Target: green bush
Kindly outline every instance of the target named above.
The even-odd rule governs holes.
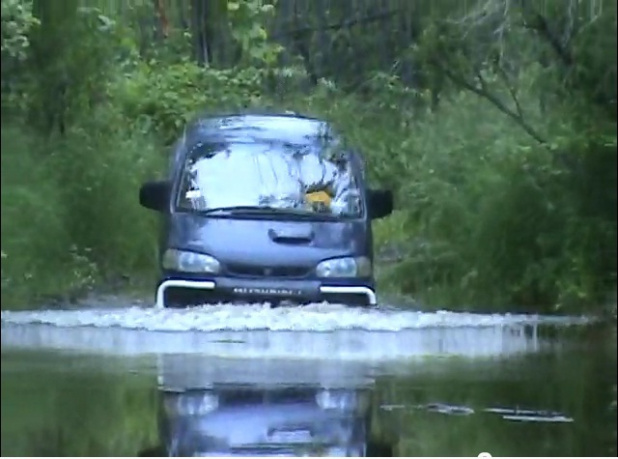
[[[104,274],[114,273],[127,275],[146,268],[155,260],[157,236],[154,216],[140,207],[138,200],[138,190],[143,181],[160,176],[167,157],[164,150],[148,135],[132,129],[122,128],[127,124],[124,118],[109,107],[102,107],[87,120],[72,128],[65,137],[53,142],[55,174],[67,185],[62,187],[62,197],[70,212],[65,220],[66,226],[76,244],[90,253],[90,258]]]
[[[205,112],[219,112],[239,110],[258,104],[261,99],[260,92],[262,85],[261,73],[255,69],[232,69],[228,70],[206,69],[190,61],[166,65],[154,61],[149,63],[142,63],[127,80],[119,83],[115,89],[116,102],[121,108],[127,120],[133,120],[147,126],[161,138],[164,144],[168,145],[175,141],[188,121]]]
[[[2,185],[1,193],[2,301],[3,308],[31,300],[33,296],[65,292],[76,286],[90,282],[89,263],[81,264],[72,251],[73,243],[71,236],[64,224],[68,209],[62,199],[58,177],[52,173],[51,156],[42,154],[32,133],[12,126],[3,125],[1,133],[2,145],[1,165]]]
[[[75,293],[93,286],[98,281],[149,273],[154,266],[157,235],[154,217],[139,206],[137,196],[141,181],[158,176],[165,158],[163,150],[147,136],[135,131],[123,130],[124,121],[110,109],[101,109],[73,128],[63,138],[46,138],[15,127],[2,129],[2,300],[5,307],[43,296]]]
[[[381,286],[389,291],[415,297],[423,304],[451,308],[483,310],[520,308],[524,310],[571,311],[604,303],[615,282],[615,218],[616,155],[611,138],[607,147],[597,145],[602,134],[584,130],[574,114],[564,106],[542,116],[531,113],[537,128],[556,141],[553,145],[542,145],[504,114],[473,93],[461,92],[443,103],[438,111],[405,109],[405,102],[412,97],[417,103],[427,96],[389,88],[373,101],[343,95],[323,86],[311,96],[300,101],[290,100],[289,106],[304,107],[304,111],[331,119],[365,155],[373,185],[388,186],[396,192],[397,211],[387,219],[375,223],[376,252],[401,261],[379,267]]]

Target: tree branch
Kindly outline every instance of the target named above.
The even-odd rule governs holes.
[[[336,23],[332,23],[317,27],[307,26],[295,29],[283,31],[273,35],[271,39],[279,39],[290,36],[299,37],[303,35],[330,30],[339,30],[352,27],[352,26],[377,22],[390,18],[402,13],[402,11],[398,9],[396,10],[379,12],[375,14],[366,16],[359,16],[341,21]]]
[[[531,126],[526,122],[522,115],[517,112],[512,110],[501,101],[496,95],[491,93],[487,87],[486,83],[482,76],[478,72],[476,76],[479,83],[480,87],[453,72],[443,65],[437,60],[433,59],[431,63],[435,66],[448,78],[454,83],[474,93],[490,102],[500,111],[512,119],[529,135],[541,145],[547,145],[547,140]]]
[[[501,76],[506,86],[510,96],[515,106],[516,112],[519,117],[523,119],[524,115],[521,105],[517,96],[517,91],[513,84],[512,84],[511,80],[503,66],[496,62],[495,68],[499,76]]]
[[[567,47],[571,40],[571,38],[565,40],[565,44],[564,46],[559,37],[554,33],[546,17],[533,9],[528,2],[522,2],[522,8],[528,12],[532,17],[530,21],[525,21],[525,27],[536,31],[547,41],[564,65],[569,69],[574,63],[574,59],[571,50]]]

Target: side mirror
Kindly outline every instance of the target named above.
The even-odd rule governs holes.
[[[369,189],[367,195],[369,215],[371,219],[379,219],[388,216],[393,212],[394,200],[392,191],[388,190],[379,190]]]
[[[171,187],[169,181],[150,181],[152,182],[147,182],[142,185],[139,192],[139,199],[140,205],[148,209],[160,212],[164,212],[167,208],[169,204]]]

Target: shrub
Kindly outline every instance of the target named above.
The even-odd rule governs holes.
[[[154,217],[140,208],[137,197],[141,181],[159,174],[164,158],[160,147],[148,137],[136,131],[123,130],[124,122],[111,110],[102,108],[74,127],[63,138],[49,138],[38,136],[22,128],[2,126],[2,299],[5,307],[43,296],[73,293],[91,287],[99,280],[149,272],[154,265],[157,236]]]

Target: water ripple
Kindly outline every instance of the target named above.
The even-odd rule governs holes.
[[[390,309],[356,308],[323,303],[304,306],[271,308],[267,305],[229,305],[225,304],[183,309],[160,309],[137,307],[114,309],[49,310],[35,311],[1,311],[2,324],[46,324],[61,327],[113,327],[154,331],[247,331],[251,330],[324,332],[337,330],[396,331],[431,328],[488,327],[515,325],[554,324],[563,325],[590,323],[590,319],[582,317],[564,317],[506,314],[482,314],[441,311],[431,313]]]
[[[320,360],[390,361],[435,355],[477,357],[499,356],[536,352],[553,343],[539,338],[538,327],[544,324],[585,324],[590,321],[584,318],[552,317],[529,315],[456,313],[444,311],[431,313],[414,311],[351,308],[339,305],[315,304],[310,306],[273,308],[263,305],[229,305],[207,306],[181,310],[132,307],[120,309],[97,309],[2,312],[1,347],[75,350],[126,355],[153,354],[198,354],[226,358],[262,358]]]

